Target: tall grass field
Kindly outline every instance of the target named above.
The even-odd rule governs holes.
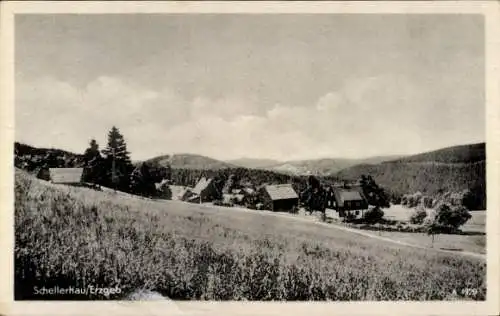
[[[40,299],[32,290],[36,287],[84,287],[121,288],[121,293],[105,297],[96,295],[78,296],[44,296],[43,299],[120,299],[136,289],[149,289],[175,300],[328,300],[337,301],[360,300],[442,300],[463,299],[486,300],[486,263],[482,260],[406,247],[311,223],[284,218],[265,216],[256,213],[213,208],[176,201],[152,201],[118,196],[89,189],[51,185],[16,169],[15,183],[15,299]],[[467,295],[465,289],[476,289],[473,296]]]

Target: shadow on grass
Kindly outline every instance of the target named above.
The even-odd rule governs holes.
[[[485,236],[486,234],[485,232],[473,231],[460,231],[456,233],[455,234],[455,235],[459,235],[474,236]]]

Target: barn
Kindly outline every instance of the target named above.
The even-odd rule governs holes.
[[[299,199],[298,195],[293,188],[291,184],[282,184],[280,185],[266,185],[261,188],[259,194],[260,199],[263,204],[263,208],[273,211],[284,211],[289,212],[298,207]]]
[[[64,184],[69,185],[80,186],[84,184],[82,180],[83,172],[83,168],[49,168],[50,182],[57,184]]]
[[[202,177],[198,182],[194,188],[193,187],[192,192],[198,197],[199,203],[209,202],[219,198],[222,194],[215,184],[214,179],[209,179]]]

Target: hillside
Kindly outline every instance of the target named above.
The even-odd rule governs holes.
[[[65,156],[77,158],[81,157],[83,155],[78,154],[68,151],[60,149],[54,148],[40,148],[18,142],[14,142],[14,152],[16,156],[24,156],[28,155],[35,156],[45,156],[49,154],[53,154],[57,156]]]
[[[372,176],[376,182],[393,193],[399,195],[419,191],[430,196],[447,191],[456,192],[468,189],[473,191],[483,202],[477,207],[484,209],[486,205],[486,168],[485,143],[469,145],[457,146],[420,154],[378,164],[361,164],[347,168],[336,173],[338,177],[346,179],[357,179],[363,174]]]
[[[392,163],[422,163],[426,162],[441,163],[473,163],[483,161],[486,159],[486,147],[485,143],[475,143],[477,144],[472,144],[449,147],[419,154],[405,157],[395,160],[388,161]]]
[[[54,185],[34,178],[16,169],[15,180],[15,262],[14,285],[15,299],[48,299],[34,294],[33,288],[56,284],[68,284],[81,289],[93,283],[105,288],[120,287],[121,293],[112,295],[106,299],[118,299],[145,285],[174,300],[284,300],[288,301],[327,300],[333,301],[388,300],[445,300],[457,298],[449,294],[465,283],[479,292],[473,299],[481,300],[485,298],[485,263],[480,260],[399,245],[304,221],[284,217],[268,216],[263,212],[240,211],[173,201],[152,201],[81,188]],[[87,296],[55,295],[50,298],[65,300],[107,298],[88,294]]]
[[[215,170],[229,168],[233,168],[236,166],[229,163],[218,160],[204,156],[200,155],[192,154],[174,154],[172,155],[165,155],[152,158],[146,161],[152,164],[162,166],[167,166],[169,163],[172,168],[179,169],[192,169],[211,170]]]
[[[55,148],[37,148],[23,143],[15,142],[14,145],[14,166],[30,171],[32,171],[43,166],[52,167],[78,167],[82,165],[83,155]]]

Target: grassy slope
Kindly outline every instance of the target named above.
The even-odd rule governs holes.
[[[104,193],[81,188],[58,187],[30,177],[24,173],[16,171],[15,231],[16,235],[16,298],[29,298],[34,286],[66,285],[111,287],[118,285],[125,293],[139,287],[145,286],[175,299],[233,299],[264,300],[277,299],[296,300],[315,299],[344,300],[451,299],[451,292],[466,287],[481,289],[477,299],[485,299],[485,263],[478,260],[463,258],[390,244],[303,222],[260,216],[250,213],[211,208],[179,202],[160,202],[115,197],[110,193]]]

